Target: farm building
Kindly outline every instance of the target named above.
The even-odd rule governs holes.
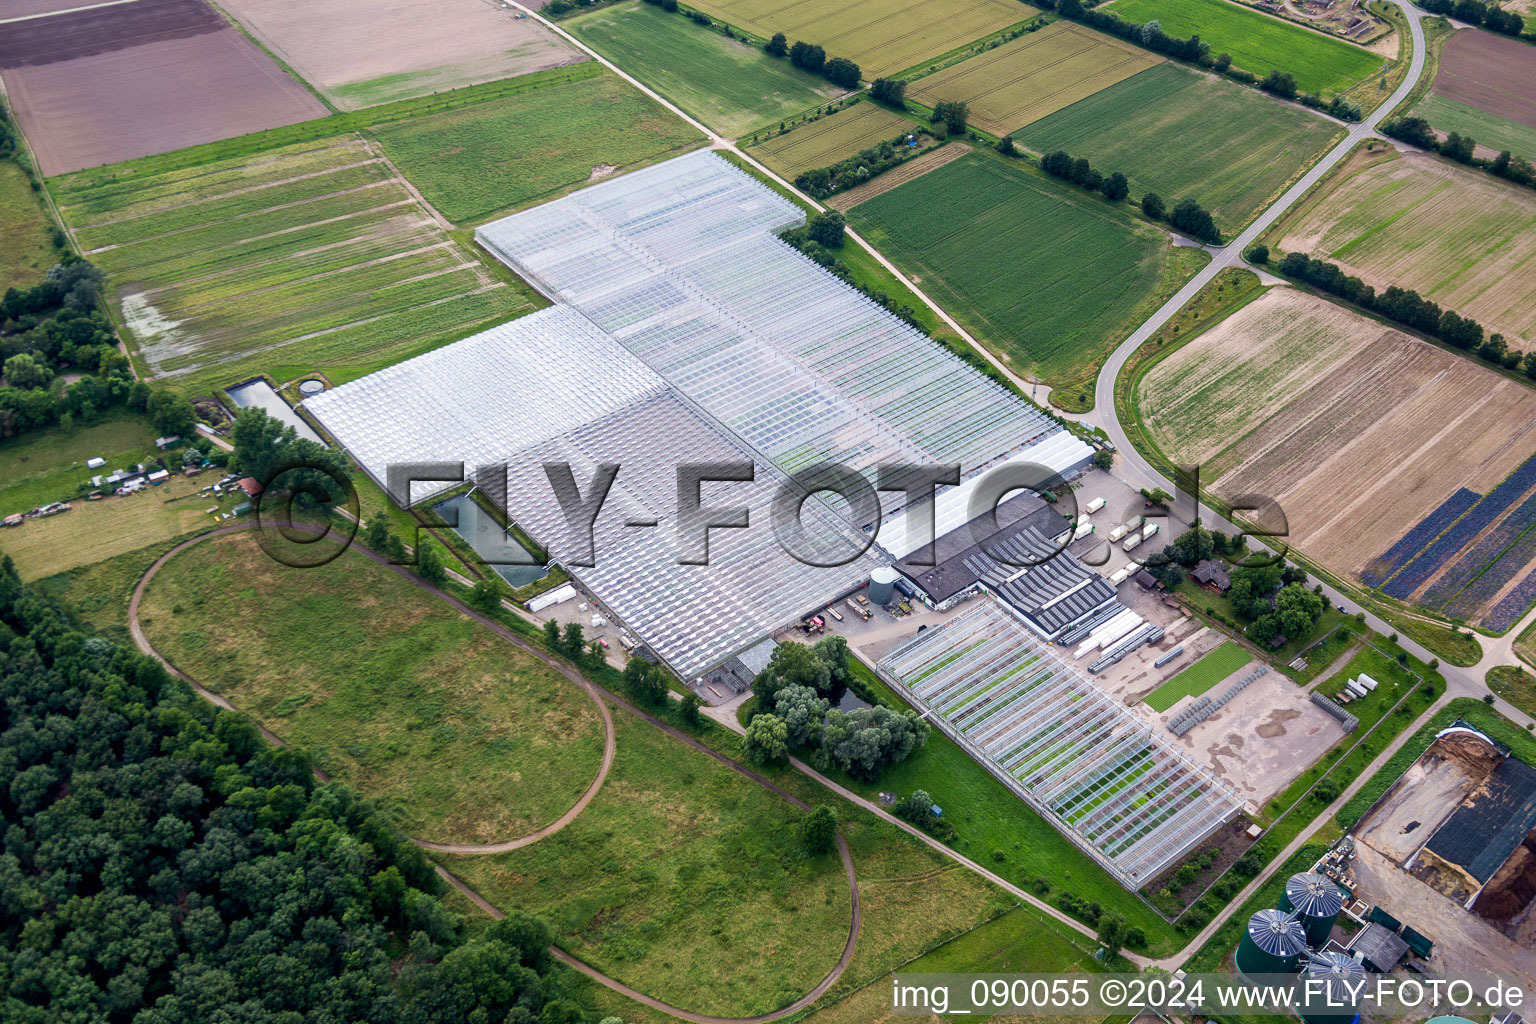
[[[881,675],[904,693],[938,727],[1133,891],[1159,875],[1236,814],[1244,800],[1231,786],[1185,756],[1158,731],[1070,667],[1005,605],[985,600],[971,604],[943,625],[924,631],[892,650],[877,665]]]
[[[914,551],[895,565],[933,607],[942,611],[983,590],[1008,603],[1038,634],[1051,639],[1077,624],[1118,606],[1115,588],[1064,549],[1070,535],[1070,522],[1038,496],[1025,492],[999,506],[995,520],[986,514],[937,538],[930,566],[925,563],[924,552]]]
[[[1429,838],[1417,856],[1415,864],[1430,864],[1458,879],[1469,895],[1465,905],[1486,916],[1505,921],[1518,915],[1536,900],[1536,768],[1506,753],[1481,785],[1472,791]]]
[[[1000,465],[1042,479],[1068,475],[1087,464],[1093,451],[1040,411],[1001,388],[773,235],[804,220],[800,210],[715,156],[695,153],[593,187],[479,229],[480,241],[555,300],[558,305],[308,398],[305,406],[381,485],[403,503],[421,501],[452,483],[407,485],[390,477],[390,466],[443,461],[477,467],[506,465],[505,474],[477,475],[479,485],[682,678],[696,678],[866,581],[890,556],[879,547],[860,553],[881,522],[852,522],[844,502],[805,500],[799,549],[839,565],[809,565],[784,551],[768,518],[774,496],[799,470],[837,462],[869,475],[883,462],[958,464],[961,483],[936,495],[936,518],[947,524],[964,508],[984,474]],[[705,504],[741,506],[752,529],[708,532],[708,565],[689,564],[697,553],[677,511],[677,468],[702,461],[752,466],[747,480],[706,485]],[[602,463],[621,466],[591,537],[572,536],[543,464],[567,463],[584,493]],[[884,492],[888,522],[905,514],[898,492]]]

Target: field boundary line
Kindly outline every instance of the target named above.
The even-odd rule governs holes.
[[[4,19],[0,19],[0,24],[9,24],[76,13],[137,2],[137,0],[105,0],[101,2],[57,11],[47,11]]]

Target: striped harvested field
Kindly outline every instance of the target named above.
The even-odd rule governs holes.
[[[908,94],[913,100],[930,107],[941,101],[962,101],[969,105],[971,123],[993,134],[1003,136],[1162,62],[1161,58],[1141,48],[1069,21],[1058,21],[1037,32],[1027,34],[911,83]]]
[[[869,181],[833,196],[825,202],[829,207],[844,211],[958,159],[971,151],[971,147],[963,143],[953,142],[929,151],[877,176]]]
[[[1381,582],[1382,554],[1427,518],[1448,526],[1468,504],[1443,512],[1445,502],[1461,489],[1488,495],[1536,452],[1536,392],[1468,360],[1318,297],[1287,287],[1274,288],[1153,365],[1143,377],[1135,400],[1148,433],[1165,458],[1180,464],[1197,464],[1217,495],[1260,494],[1279,502],[1289,529],[1288,542],[1336,572]],[[1427,544],[1437,527],[1417,538]],[[1404,561],[1395,557],[1387,573]]]
[[[1384,145],[1373,152],[1359,149],[1331,173],[1325,184],[1292,210],[1272,234],[1279,247],[1331,260],[1380,290],[1391,285],[1415,289],[1425,297],[1480,322],[1487,332],[1504,333],[1512,349],[1536,348],[1536,275],[1529,272],[1536,258],[1536,193],[1472,169],[1463,168],[1425,153],[1400,153]]]
[[[889,109],[873,102],[859,102],[784,134],[772,138],[751,150],[751,154],[782,176],[791,179],[808,170],[830,166],[865,149],[909,131],[915,130],[917,126]]]

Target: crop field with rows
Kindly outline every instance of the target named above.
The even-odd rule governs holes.
[[[755,46],[736,40],[653,5],[633,0],[566,21],[563,27],[596,50],[718,132],[733,137],[772,125],[843,94],[842,90],[821,77],[796,68],[786,60],[771,57]]]
[[[1324,186],[1297,205],[1273,234],[1284,251],[1300,251],[1333,261],[1381,290],[1391,284],[1417,290],[1421,295],[1482,323],[1487,331],[1503,333],[1515,349],[1536,348],[1536,276],[1528,272],[1536,253],[1536,193],[1472,169],[1463,169],[1428,153],[1399,153],[1387,146],[1374,152],[1356,151],[1331,173]]]
[[[1472,362],[1310,294],[1278,286],[1150,366],[1135,398],[1149,435],[1168,461],[1202,466],[1202,478],[1222,497],[1253,493],[1273,496],[1284,512],[1292,545],[1335,571],[1380,581],[1393,564],[1406,564],[1396,579],[1417,579],[1409,594],[1494,519],[1461,533],[1474,511],[1458,522],[1468,498],[1445,504],[1460,488],[1475,494],[1500,493],[1499,509],[1508,507],[1521,491],[1504,498],[1500,484],[1536,452],[1536,392]],[[1392,540],[1407,535],[1434,561],[1423,575]],[[1435,534],[1454,521],[1459,541],[1431,543]],[[1438,525],[1416,528],[1427,518]],[[1426,430],[1425,424],[1456,425]]]
[[[773,170],[791,180],[804,171],[830,166],[865,149],[915,129],[916,125],[887,108],[873,102],[859,102],[770,139],[751,150],[751,154]]]
[[[1274,102],[1253,90],[1202,75],[1174,63],[1163,63],[1115,84],[1023,128],[1013,136],[1022,146],[1041,154],[1058,149],[1087,158],[1106,174],[1119,169],[1130,179],[1134,196],[1153,191],[1170,201],[1192,195],[1211,211],[1222,228],[1230,232],[1248,223],[1345,134],[1342,127],[1303,108]]]
[[[533,309],[532,303],[447,234],[363,137],[346,135],[175,171],[119,177],[86,172],[54,182],[55,196],[85,255],[105,270],[133,348],[151,373],[189,393],[202,393],[264,371],[279,377],[320,368],[340,380]]]
[[[1516,603],[1504,600],[1514,589],[1515,578],[1530,569],[1536,555],[1536,498],[1530,492],[1536,485],[1536,459],[1530,459],[1460,517],[1445,521],[1450,501],[1409,534],[1429,537],[1415,557],[1381,587],[1389,596],[1418,603],[1464,621],[1480,621],[1491,604],[1507,613]],[[1489,620],[1490,628],[1507,629],[1514,617],[1498,626]],[[1530,603],[1527,599],[1517,610],[1515,617]],[[1432,521],[1441,525],[1430,535]]]
[[[913,82],[907,95],[930,108],[940,101],[961,101],[968,104],[971,123],[1000,137],[1162,62],[1161,58],[1142,48],[1063,19]]]
[[[1040,178],[990,156],[972,153],[852,208],[852,224],[1022,375],[1036,375],[1054,387],[1080,388],[1092,379],[1100,362],[1151,304],[1171,293],[1194,268],[1180,259],[1205,257],[1201,250],[1174,250],[1164,236],[1091,195]]]
[[[821,45],[829,56],[844,56],[858,64],[866,80],[892,75],[1039,14],[1038,10],[1015,0],[867,0],[858,4],[807,3],[802,0],[702,0],[689,4],[719,20],[765,39],[780,31],[790,39]]]
[[[1211,46],[1211,54],[1228,53],[1234,65],[1262,77],[1273,69],[1293,74],[1300,91],[1341,93],[1384,67],[1383,58],[1357,45],[1221,0],[1117,0],[1102,9],[1139,24],[1157,20],[1166,34],[1182,38],[1197,34]]]

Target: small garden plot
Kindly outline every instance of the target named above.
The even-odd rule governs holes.
[[[768,140],[750,151],[753,156],[784,177],[792,180],[805,171],[830,166],[877,144],[917,130],[918,126],[885,107],[872,102],[859,102]]]
[[[1171,201],[1187,195],[1197,198],[1228,232],[1245,225],[1345,134],[1342,127],[1303,108],[1275,102],[1257,92],[1168,62],[1138,73],[1027,126],[1013,136],[1021,145],[1040,154],[1059,149],[1085,158],[1106,173],[1118,170],[1127,175],[1135,193],[1154,192]]]
[[[969,122],[997,136],[1005,135],[1162,62],[1161,58],[1141,48],[1063,19],[915,81],[908,89],[909,97],[931,108],[941,101],[960,101],[969,105]]]
[[[1156,20],[1168,35],[1183,38],[1198,34],[1211,48],[1212,54],[1229,53],[1234,65],[1262,77],[1273,69],[1293,74],[1300,91],[1341,93],[1384,67],[1382,58],[1364,48],[1222,0],[1116,0],[1104,9],[1137,24]]]
[[[1252,661],[1252,654],[1238,643],[1228,640],[1176,675],[1147,696],[1146,703],[1159,713],[1167,712],[1182,697],[1202,695],[1217,683],[1233,674]]]
[[[647,3],[629,2],[571,19],[562,26],[596,50],[718,132],[734,137],[778,124],[812,107],[843,95],[843,90],[757,48]]]

